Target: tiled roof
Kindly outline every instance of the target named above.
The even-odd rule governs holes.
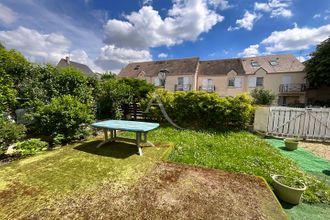
[[[67,62],[67,60],[65,59],[61,59],[57,65],[57,67],[70,67],[68,66],[74,67],[80,70],[86,74],[87,75],[93,77],[97,75],[87,66],[87,65],[79,63],[72,61]]]
[[[141,72],[146,76],[156,76],[160,71],[165,69],[169,71],[168,75],[194,75],[198,69],[198,75],[219,75],[226,74],[233,70],[239,75],[250,74],[254,74],[258,69],[263,68],[269,73],[278,73],[301,72],[304,70],[304,66],[297,58],[292,55],[269,55],[265,56],[238,58],[217,60],[199,61],[199,58],[192,58],[168,60],[143,62],[131,63],[124,67],[118,75],[122,77],[137,77]],[[253,67],[250,62],[255,62]]]
[[[232,70],[234,70],[238,75],[242,75],[244,74],[244,70],[240,59],[225,59],[221,60],[214,60],[204,61],[200,61],[200,63],[198,71],[198,75],[219,75],[226,74]]]
[[[266,73],[275,73],[296,72],[302,72],[304,69],[304,65],[294,56],[289,54],[287,55],[268,55],[264,56],[252,57],[242,58],[242,64],[246,74],[253,74],[260,68],[262,68],[268,72]],[[257,62],[258,65],[255,67],[251,66],[251,62]],[[271,65],[271,61],[274,64],[276,65]]]
[[[157,76],[157,75],[160,71],[165,69],[168,70],[168,75],[194,75],[198,64],[199,58],[188,58],[184,59],[177,59],[169,60],[155,61],[143,62],[131,63],[124,67],[119,74],[119,76],[124,77],[134,77],[138,76],[139,73],[144,72],[145,76]]]

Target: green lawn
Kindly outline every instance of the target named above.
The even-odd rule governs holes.
[[[137,150],[135,146],[128,144],[115,144],[111,147],[94,148],[97,144],[96,140],[91,140],[87,142],[75,144],[18,161],[13,162],[10,164],[0,166],[0,219],[12,219],[30,215],[30,214],[68,197],[76,197],[88,192],[96,189],[105,183],[111,182],[118,185],[134,184],[149,169],[154,165],[156,161],[159,161],[169,148],[162,147],[158,148],[143,148],[144,156],[141,157],[136,154]]]
[[[128,144],[115,144],[111,147],[94,148],[98,143],[95,139],[84,143],[78,143],[8,164],[0,166],[0,219],[29,216],[33,213],[46,209],[56,202],[67,200],[67,198],[80,197],[95,192],[105,184],[118,185],[120,189],[124,186],[133,185],[158,161],[167,155],[169,161],[196,165],[204,167],[219,169],[231,172],[239,172],[264,177],[267,181],[271,182],[270,174],[281,174],[299,177],[307,183],[308,189],[304,196],[304,201],[313,202],[322,201],[329,204],[329,187],[319,181],[314,177],[306,175],[294,162],[282,155],[274,148],[258,137],[246,132],[239,132],[217,133],[186,130],[177,130],[168,127],[164,127],[149,133],[149,140],[153,141],[157,148],[147,147],[143,149],[144,155],[141,157],[136,154],[136,147]],[[171,153],[168,145],[175,145],[174,149]],[[125,136],[132,137],[133,133],[124,133]]]
[[[175,144],[175,148],[169,156],[169,160],[176,162],[196,165],[211,168],[219,169],[232,172],[239,172],[263,177],[270,183],[272,182],[271,178],[271,174],[279,174],[293,176],[304,180],[307,184],[308,188],[304,195],[304,202],[324,202],[330,204],[330,187],[319,181],[313,176],[308,175],[304,172],[291,160],[280,154],[278,150],[269,145],[266,141],[245,131],[239,132],[215,133],[209,132],[186,130],[177,130],[168,127],[157,130],[151,133],[150,137],[161,142],[169,141]]]

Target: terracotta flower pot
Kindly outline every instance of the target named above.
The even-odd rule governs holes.
[[[307,188],[306,186],[303,182],[299,180],[295,180],[294,178],[280,175],[272,175],[274,191],[277,196],[282,200],[288,203],[295,205],[299,204],[301,197],[303,193],[306,189]],[[289,186],[289,184],[283,182],[288,182],[292,183],[293,186]],[[281,181],[281,179],[285,180],[287,181]]]
[[[286,149],[292,151],[297,149],[298,148],[299,140],[295,139],[290,139],[288,138],[284,140],[285,145]]]

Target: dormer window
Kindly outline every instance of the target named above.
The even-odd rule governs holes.
[[[251,66],[254,67],[260,67],[260,64],[256,61],[251,61]]]
[[[140,65],[138,65],[133,69],[135,70],[139,70]]]
[[[278,61],[276,60],[272,60],[268,62],[271,64],[269,65],[274,66],[278,65]]]

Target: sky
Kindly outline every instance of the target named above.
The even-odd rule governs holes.
[[[29,61],[36,63],[46,63],[57,64],[61,58],[69,56],[71,60],[86,64],[95,71],[102,72],[110,71],[118,73],[122,67],[131,62],[194,57],[199,57],[203,60],[209,60],[239,57],[247,57],[271,54],[293,54],[302,61],[306,60],[318,44],[330,36],[330,0],[14,0],[0,0],[0,42],[7,48],[20,50]]]

